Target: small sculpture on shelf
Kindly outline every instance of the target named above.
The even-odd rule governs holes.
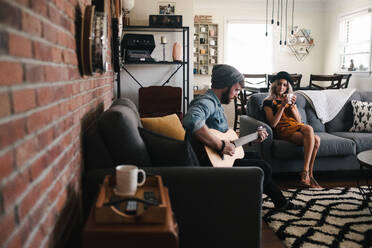
[[[352,58],[350,61],[350,65],[348,69],[348,71],[355,71],[356,69],[354,65],[354,62]]]

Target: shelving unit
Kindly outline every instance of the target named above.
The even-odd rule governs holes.
[[[206,75],[210,75],[213,65],[218,63],[218,24],[206,23],[194,23],[195,32],[194,35],[194,49],[193,54],[194,62],[194,68],[193,73],[196,74]]]
[[[183,106],[183,113],[186,113],[186,110],[189,104],[190,95],[189,88],[189,83],[190,79],[189,74],[189,53],[190,55],[189,46],[189,27],[186,26],[178,28],[174,28],[164,27],[164,28],[145,26],[124,26],[123,29],[123,37],[126,32],[152,32],[182,32],[182,42],[183,46],[182,53],[183,51],[182,61],[172,61],[134,62],[125,62],[122,57],[120,60],[121,62],[120,66],[121,70],[124,70],[140,87],[144,87],[129,70],[126,65],[177,65],[177,67],[171,74],[164,82],[162,86],[166,85],[175,74],[182,68],[182,78]],[[120,97],[121,82],[118,81],[117,86],[117,93],[119,99]]]
[[[298,61],[302,61],[310,52],[310,51],[314,46],[314,40],[306,30],[307,29],[299,29],[293,36],[288,39],[288,45],[291,50],[296,57]]]

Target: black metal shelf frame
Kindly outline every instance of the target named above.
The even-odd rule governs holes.
[[[189,104],[190,95],[189,88],[190,77],[189,72],[190,72],[189,65],[190,46],[189,43],[189,27],[185,26],[177,28],[161,27],[139,26],[125,26],[123,29],[123,34],[121,38],[122,39],[125,32],[135,31],[148,32],[182,32],[182,41],[183,45],[182,56],[182,61],[167,61],[145,62],[136,62],[122,63],[120,67],[141,87],[143,86],[128,69],[125,65],[144,65],[142,64],[151,65],[178,65],[175,70],[162,85],[162,86],[166,85],[175,74],[182,68],[182,77],[183,85],[182,83],[183,101],[183,113],[185,113]],[[121,84],[120,80],[117,80],[117,95],[120,99]]]

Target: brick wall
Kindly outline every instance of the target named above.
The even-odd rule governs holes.
[[[69,221],[69,214],[64,214],[69,205],[75,206],[79,198],[82,167],[81,142],[81,135],[88,123],[111,104],[113,95],[113,73],[110,64],[108,73],[91,76],[81,76],[78,69],[77,28],[75,24],[80,12],[84,13],[85,7],[91,2],[86,0],[0,0],[0,247],[52,247],[60,238],[58,233],[63,231],[64,224]],[[110,51],[107,60],[111,61]],[[107,6],[110,1],[105,1]]]

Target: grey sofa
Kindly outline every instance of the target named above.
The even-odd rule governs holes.
[[[180,247],[239,247],[243,245],[251,247],[259,247],[261,234],[261,209],[263,173],[258,167],[246,168],[241,167],[237,168],[189,167],[153,167],[146,145],[140,135],[138,128],[142,126],[136,106],[129,99],[120,99],[113,102],[112,106],[99,117],[86,131],[83,138],[84,165],[83,182],[83,198],[84,214],[86,218],[93,204],[98,191],[99,185],[103,180],[104,176],[108,174],[114,175],[115,166],[121,164],[134,164],[144,168],[148,173],[162,175],[164,184],[168,187],[172,205],[179,227]]]
[[[320,137],[321,141],[314,167],[314,171],[340,171],[359,170],[359,165],[356,156],[359,152],[372,149],[372,133],[362,133],[348,132],[353,123],[353,111],[350,100],[372,101],[372,92],[361,92],[355,91],[335,118],[326,124],[322,124],[316,115],[313,109],[303,95],[296,93],[297,99],[297,105],[303,122],[312,126],[316,134]],[[303,166],[303,147],[286,141],[276,139],[271,128],[267,123],[262,107],[263,102],[268,93],[261,93],[250,96],[247,103],[247,116],[241,116],[240,123],[240,135],[245,135],[251,133],[260,125],[265,126],[270,135],[268,139],[255,148],[261,152],[262,157],[271,164],[274,172],[298,172],[302,170]],[[245,149],[251,149],[246,146]]]

